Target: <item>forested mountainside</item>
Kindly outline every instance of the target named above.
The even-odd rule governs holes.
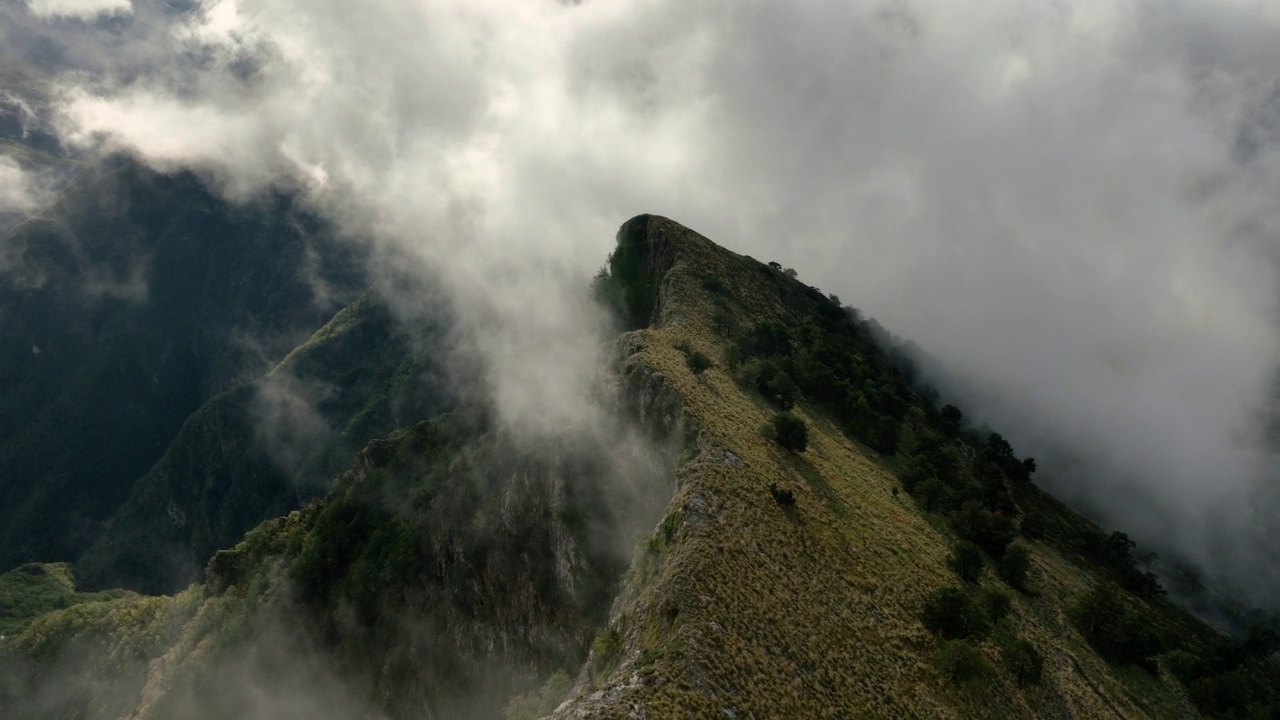
[[[780,267],[740,256],[665,218],[641,215],[621,227],[617,248],[592,288],[625,326],[597,380],[601,420],[530,437],[502,426],[482,393],[463,388],[450,413],[369,443],[321,501],[258,526],[207,562],[204,581],[172,596],[81,596],[65,580],[66,566],[25,566],[0,582],[40,590],[27,611],[66,606],[28,621],[0,644],[0,705],[6,717],[627,717],[820,717],[1273,718],[1278,711],[1277,634],[1261,625],[1240,638],[1223,635],[1169,602],[1123,532],[1106,532],[1036,487],[1034,460],[1022,457],[997,433],[975,431],[960,410],[923,391],[909,367],[883,349],[871,324]]]
[[[166,450],[196,408],[228,389],[259,376],[363,290],[364,280],[358,255],[284,195],[237,207],[215,197],[191,174],[160,175],[122,157],[83,170],[56,203],[8,231],[0,241],[0,478],[0,566],[9,568],[26,561],[73,561],[98,538],[104,524]]]
[[[189,417],[158,462],[134,486],[129,497],[75,566],[83,587],[124,587],[144,592],[173,592],[198,579],[205,562],[216,550],[234,545],[246,531],[268,517],[283,515],[324,494],[333,478],[367,442],[441,413],[453,404],[451,384],[458,379],[437,355],[449,310],[440,302],[428,319],[407,328],[374,291],[367,291],[261,377],[214,396]]]

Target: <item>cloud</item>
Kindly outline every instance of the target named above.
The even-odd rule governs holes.
[[[7,214],[27,214],[42,207],[52,200],[52,195],[48,181],[38,174],[28,171],[12,158],[6,155],[0,154],[0,216]]]
[[[91,20],[102,15],[110,15],[129,14],[132,10],[131,0],[27,0],[30,12],[37,17],[48,19],[55,18],[74,18]]]
[[[851,301],[944,361],[970,416],[987,418],[1023,451],[1043,458],[1043,480],[1067,495],[1095,500],[1108,522],[1170,546],[1237,579],[1254,578],[1255,597],[1280,587],[1280,561],[1261,550],[1270,540],[1260,501],[1276,463],[1263,431],[1280,349],[1276,316],[1280,175],[1280,12],[1270,2],[1072,2],[1036,5],[1013,0],[930,3],[825,0],[787,5],[757,1],[508,2],[224,0],[172,19],[129,57],[173,59],[139,66],[130,77],[63,80],[60,126],[81,147],[128,147],[159,167],[197,166],[237,197],[280,183],[305,189],[317,207],[387,252],[440,269],[487,358],[500,405],[516,424],[569,422],[580,411],[583,369],[594,351],[576,281],[602,262],[618,223],[640,211],[666,214],[735,249],[796,267],[806,280]]]

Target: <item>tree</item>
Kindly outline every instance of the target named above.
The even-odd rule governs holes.
[[[879,418],[872,437],[872,446],[881,453],[887,455],[892,455],[896,453],[898,444],[898,424],[890,415],[884,415]]]
[[[780,409],[789,409],[794,406],[795,400],[798,394],[798,388],[788,373],[783,370],[779,370],[768,380],[763,385],[762,394]]]
[[[1151,658],[1164,650],[1164,644],[1161,638],[1137,615],[1127,608],[1120,598],[1109,586],[1100,585],[1084,597],[1071,611],[1072,619],[1095,650],[1106,660],[1116,665],[1131,664],[1137,665],[1153,673],[1157,673],[1157,667]]]
[[[960,541],[955,545],[950,561],[951,566],[964,582],[975,583],[980,579],[984,564],[982,550],[975,544],[968,541]]]
[[[1244,650],[1248,655],[1258,658],[1265,658],[1280,651],[1280,633],[1273,629],[1261,623],[1253,623],[1248,629],[1243,644]]]
[[[1038,683],[1042,680],[1043,661],[1041,656],[1034,645],[1024,639],[1019,639],[1002,647],[1001,652],[1005,664],[1014,675],[1018,686],[1024,686]]]
[[[947,495],[947,489],[938,478],[932,476],[915,486],[915,493],[927,513],[938,510],[944,505]]]
[[[987,671],[988,667],[985,659],[980,651],[973,643],[966,640],[954,640],[945,643],[935,656],[935,662],[940,672],[954,683],[963,683],[981,676]]]
[[[997,586],[986,586],[981,589],[979,597],[980,603],[992,624],[997,623],[1009,614],[1012,609],[1012,600],[1008,592]]]
[[[922,614],[923,624],[933,633],[950,640],[967,638],[982,639],[989,633],[990,629],[986,613],[969,595],[959,588],[951,587],[944,587],[930,595],[926,600]]]
[[[947,404],[940,409],[939,414],[942,425],[950,432],[954,433],[959,431],[963,418],[963,414],[955,405]]]
[[[765,434],[783,447],[794,452],[803,452],[807,449],[808,433],[807,427],[803,421],[792,413],[783,411],[775,414],[770,422],[766,425]]]
[[[1008,546],[1016,536],[1017,532],[1013,522],[1003,515],[990,512],[978,502],[969,500],[951,518],[958,533],[962,537],[975,543],[994,558],[1002,558]]]
[[[1026,577],[1029,566],[1030,551],[1025,544],[1018,542],[1010,545],[1006,551],[1005,555],[998,563],[998,574],[1012,587],[1019,590],[1026,590]]]
[[[1032,475],[1037,471],[1037,464],[1034,458],[1028,457],[1022,460],[1020,479],[1026,482],[1030,482]]]
[[[1036,513],[1028,513],[1023,518],[1020,524],[1019,531],[1024,537],[1034,540],[1039,539],[1044,537],[1045,528],[1042,516]]]
[[[712,363],[709,357],[700,351],[692,351],[686,358],[686,364],[695,375],[701,374],[702,372],[711,367]]]
[[[988,453],[994,461],[1003,466],[1004,462],[1014,457],[1014,451],[1012,447],[999,433],[991,432],[988,436],[986,444]]]

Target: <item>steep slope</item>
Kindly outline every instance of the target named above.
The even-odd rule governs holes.
[[[944,422],[870,346],[856,319],[841,320],[835,303],[780,271],[720,249],[702,237],[664,218],[640,217],[624,226],[611,266],[615,295],[635,324],[649,326],[633,336],[630,368],[659,378],[682,399],[690,421],[700,429],[697,457],[679,468],[679,494],[631,573],[629,584],[610,614],[608,647],[598,648],[578,679],[574,697],[555,717],[1187,717],[1196,714],[1183,689],[1166,673],[1107,663],[1081,632],[1077,609],[1098,585],[1127,579],[1068,548],[1069,525],[1106,537],[1085,519],[1040,499],[1036,524],[1060,529],[1045,541],[1022,540],[1032,549],[1024,593],[1015,593],[990,571],[965,591],[979,598],[1000,594],[1010,599],[1011,610],[984,642],[944,645],[921,622],[926,603],[941,588],[963,586],[951,560],[961,529],[900,490],[931,485],[912,476],[938,436],[949,437]],[[815,383],[829,393],[802,397],[794,411],[809,427],[808,448],[799,454],[762,440],[760,430],[777,410],[767,399],[779,383],[743,361],[743,354],[763,344],[760,328],[784,328],[797,386]],[[1223,641],[1215,632],[1159,599],[1141,599],[1120,591],[1120,605],[1149,620],[1166,641],[1192,651]],[[853,348],[849,401],[832,402],[841,383],[823,379],[821,356],[832,333],[848,335]],[[1028,642],[1044,663],[1039,683],[1026,683],[1016,660],[1020,640]],[[988,485],[997,508],[1012,485],[1024,499],[1042,496],[1014,472]],[[955,434],[945,454],[978,462],[973,443]],[[704,353],[714,364],[697,375],[690,368],[694,353]],[[988,514],[992,519],[1019,513],[1015,505]],[[873,407],[866,419],[852,409],[864,403]],[[878,454],[849,436],[881,445]],[[884,437],[885,416],[894,432]]]
[[[620,444],[583,443],[578,432],[541,438],[535,446],[496,427],[483,411],[470,407],[369,445],[323,501],[254,529],[235,548],[217,553],[208,565],[206,582],[173,598],[137,598],[80,605],[39,619],[0,651],[0,708],[7,717],[114,717],[122,706],[137,718],[201,717],[210,718],[274,717],[285,707],[307,717],[494,717],[513,694],[534,687],[552,671],[578,668],[615,592],[637,521],[650,524],[671,491],[660,469]]]
[[[446,325],[447,309],[440,304],[419,327],[405,329],[375,292],[370,291],[342,311],[261,378],[219,394],[191,415],[158,463],[134,485],[132,493],[76,565],[86,587],[126,587],[147,593],[171,592],[197,580],[205,561],[218,549],[234,545],[245,532],[267,518],[282,515],[325,493],[331,480],[368,441],[439,414],[452,403],[438,346]]]
[[[288,198],[278,197],[240,208],[220,201],[192,175],[158,175],[119,157],[84,172],[60,200],[39,217],[28,219],[0,238],[0,420],[0,568],[7,569],[28,560],[73,560],[95,539],[103,523],[127,497],[134,482],[160,458],[189,415],[205,401],[233,385],[260,374],[360,292],[363,286],[359,259]]]
[[[0,647],[0,711],[7,717],[495,717],[875,717],[1269,717],[1276,704],[1276,637],[1261,632],[1237,643],[1162,600],[1158,584],[1135,563],[1126,536],[1106,533],[1034,487],[1029,463],[998,437],[967,431],[958,409],[937,405],[914,388],[910,370],[885,353],[869,324],[781,270],[732,253],[665,218],[641,216],[624,225],[608,269],[594,287],[634,328],[618,338],[597,390],[613,417],[532,437],[514,434],[491,417],[479,388],[466,389],[456,412],[370,444],[321,502],[259,526],[208,563],[205,583],[170,598],[130,598],[80,604],[42,617]],[[799,443],[777,414],[787,406],[808,430]]]

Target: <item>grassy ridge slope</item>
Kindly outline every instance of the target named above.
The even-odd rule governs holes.
[[[937,666],[939,643],[921,624],[921,609],[932,591],[959,583],[948,562],[955,539],[944,520],[922,511],[901,488],[901,460],[877,455],[849,438],[828,418],[803,401],[795,410],[810,427],[808,451],[795,455],[763,439],[757,431],[775,411],[762,398],[745,390],[730,373],[726,329],[770,320],[795,329],[828,299],[784,274],[726,250],[665,218],[641,216],[623,227],[613,269],[638,289],[626,306],[651,327],[636,333],[631,364],[657,374],[682,398],[688,416],[701,430],[696,458],[679,469],[680,491],[647,550],[638,557],[627,588],[613,611],[606,636],[579,678],[573,699],[555,717],[723,716],[758,717],[1191,717],[1196,713],[1171,677],[1105,663],[1068,619],[1068,609],[1102,578],[1100,572],[1042,543],[1032,542],[1031,594],[1017,594],[1005,629],[1031,641],[1045,660],[1041,684],[1021,688],[991,640],[980,645],[988,664],[982,681],[956,685]],[[1126,601],[1177,630],[1211,637],[1214,633],[1170,606],[1129,597]],[[689,349],[709,355],[715,366],[695,375],[685,361]],[[770,495],[771,484],[793,492],[795,508],[785,509]],[[983,585],[1003,584],[989,572]]]

